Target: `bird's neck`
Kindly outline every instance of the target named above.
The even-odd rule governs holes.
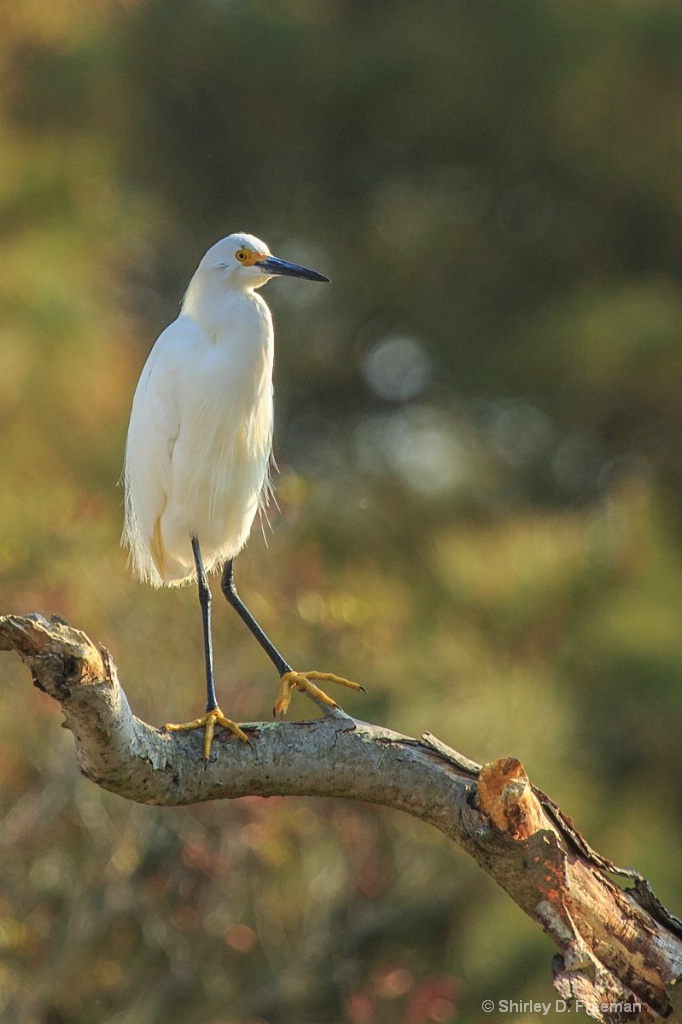
[[[264,319],[269,321],[269,310],[263,299],[252,290],[227,289],[219,283],[199,279],[195,276],[188,286],[181,308],[181,315],[192,317],[216,342],[224,333],[225,327],[236,320],[247,322],[253,320],[262,323]]]

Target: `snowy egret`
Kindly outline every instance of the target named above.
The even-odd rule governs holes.
[[[157,586],[197,582],[202,616],[207,692],[206,714],[190,723],[166,726],[169,730],[204,728],[204,757],[209,758],[215,728],[221,725],[246,741],[244,730],[222,714],[216,697],[211,638],[211,594],[206,575],[211,569],[222,568],[221,591],[249,628],[279,672],[280,686],[274,710],[277,716],[285,714],[295,688],[334,708],[336,703],[315,684],[324,679],[359,690],[363,687],[330,673],[295,672],[266,635],[239,596],[234,583],[233,560],[246,543],[255,515],[267,496],[273,427],[273,396],[272,377],[274,338],[270,309],[256,291],[276,274],[323,282],[330,280],[321,274],[274,257],[264,243],[248,233],[234,233],[216,243],[205,254],[187,288],[178,318],[161,333],[147,359],[134,395],[126,447],[124,475],[125,497],[124,544],[129,548],[133,570],[140,579]]]

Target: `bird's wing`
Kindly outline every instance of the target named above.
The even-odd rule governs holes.
[[[160,532],[160,520],[172,489],[172,455],[180,424],[179,390],[181,381],[181,367],[191,361],[193,350],[205,342],[204,331],[190,318],[181,316],[164,330],[157,340],[142,371],[134,396],[126,446],[124,477],[126,496],[126,508],[123,540],[130,551],[133,568],[138,577],[155,585],[163,583],[163,548]]]

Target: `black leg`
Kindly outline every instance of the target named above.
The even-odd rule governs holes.
[[[217,709],[218,705],[216,697],[214,680],[211,627],[211,603],[212,599],[204,568],[198,539],[194,536],[191,540],[197,573],[197,581],[202,615],[207,687],[207,712]]]
[[[275,666],[280,677],[287,673],[292,671],[291,667],[285,660],[267,636],[239,596],[234,582],[233,559],[231,559],[225,564],[221,582],[221,589],[227,600],[240,616]]]

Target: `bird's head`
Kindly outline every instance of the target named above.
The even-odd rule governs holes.
[[[198,273],[204,273],[221,275],[227,286],[241,290],[252,290],[260,287],[274,276],[291,276],[313,281],[328,282],[329,278],[316,272],[273,256],[266,244],[251,234],[241,232],[230,235],[216,243],[207,251],[198,268]]]

